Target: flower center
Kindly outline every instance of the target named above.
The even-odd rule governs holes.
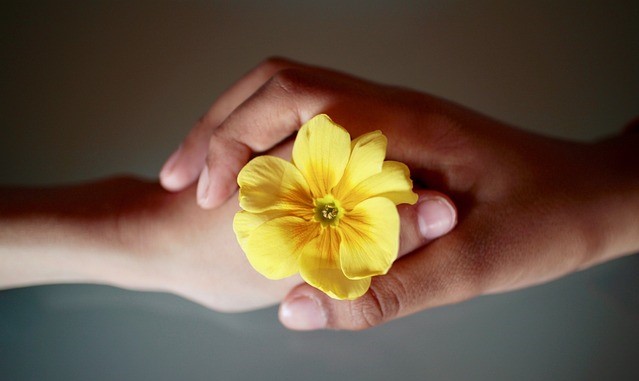
[[[327,204],[329,205],[325,205],[321,212],[323,218],[329,220],[331,220],[337,217],[338,211],[337,207],[336,206],[332,204]]]
[[[333,195],[326,195],[325,197],[316,199],[314,202],[314,219],[322,224],[323,227],[332,226],[337,226],[340,219],[344,214],[344,210],[341,206],[338,200],[334,199]]]

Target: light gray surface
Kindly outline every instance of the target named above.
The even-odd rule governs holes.
[[[288,332],[277,323],[275,309],[236,315],[217,314],[172,296],[132,293],[98,286],[61,286],[26,289],[0,293],[2,349],[1,373],[15,375],[11,379],[50,380],[310,380],[547,380],[636,380],[639,373],[637,368],[639,303],[637,299],[639,257],[632,257],[585,272],[548,285],[505,295],[485,297],[458,305],[433,310],[365,332],[328,332],[302,333]]]
[[[84,180],[126,171],[154,177],[162,162],[209,104],[232,81],[266,56],[278,54],[347,71],[378,81],[405,85],[440,95],[530,130],[573,139],[587,140],[613,133],[639,112],[639,3],[631,0],[610,5],[606,2],[468,1],[405,3],[378,1],[362,3],[324,2],[314,5],[283,1],[229,4],[201,2],[110,2],[20,3],[4,6],[0,16],[0,184],[46,184]],[[327,379],[560,380],[639,379],[639,259],[635,255],[546,285],[424,312],[366,332],[293,333],[280,328],[273,309],[238,315],[218,314],[173,296],[130,292],[99,286],[52,286],[0,292],[0,380],[222,379],[237,380]]]

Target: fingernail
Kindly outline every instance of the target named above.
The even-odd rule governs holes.
[[[182,149],[181,145],[175,152],[173,152],[163,166],[160,172],[160,177],[165,177],[169,176],[178,160],[181,154]]]
[[[205,165],[203,170],[200,175],[198,184],[197,189],[197,199],[200,206],[205,207],[207,206],[208,197],[209,183],[209,172],[208,165]]]
[[[326,328],[327,321],[325,313],[317,300],[306,296],[301,296],[283,303],[280,310],[280,319],[288,328],[296,330],[314,330]]]
[[[456,220],[456,213],[451,204],[441,197],[436,197],[421,201],[418,206],[418,222],[420,231],[424,238],[429,239],[437,238],[449,232],[455,224]]]

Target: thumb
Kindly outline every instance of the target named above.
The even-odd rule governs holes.
[[[419,197],[417,203],[413,205],[403,204],[398,206],[398,210],[400,218],[400,230],[399,257],[409,253],[433,240],[442,236],[449,232],[456,225],[457,219],[457,214],[456,209],[452,201],[446,196],[439,192],[431,190],[415,190]]]
[[[287,328],[298,330],[309,330],[329,328],[356,329],[367,328],[382,322],[372,322],[364,320],[367,300],[375,304],[377,309],[384,309],[385,301],[380,299],[382,295],[368,295],[375,293],[371,290],[356,301],[341,301],[332,299],[319,290],[307,284],[302,284],[294,288],[283,300],[279,312],[279,319]],[[415,205],[401,205],[398,209],[400,216],[400,235],[399,256],[405,255],[423,246],[429,242],[448,233],[455,225],[457,220],[456,210],[450,199],[438,192],[429,190],[417,191],[419,198]],[[373,285],[380,283],[391,285],[392,272],[379,278],[380,282],[373,279]],[[348,312],[354,316],[349,316]]]

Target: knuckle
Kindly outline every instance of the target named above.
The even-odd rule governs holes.
[[[199,117],[196,121],[192,131],[197,134],[202,134],[209,130],[213,129],[213,127],[219,124],[220,120],[211,112],[207,112]]]
[[[405,303],[407,292],[401,280],[391,274],[387,274],[382,279],[374,279],[369,290],[364,296],[353,303],[351,312],[354,319],[353,323],[357,329],[365,329],[380,325],[397,317]]]
[[[307,76],[305,71],[293,68],[285,68],[275,73],[269,82],[269,85],[276,90],[282,91],[287,95],[294,95],[308,88],[308,83]]]
[[[230,144],[226,138],[222,137],[214,137],[212,136],[207,145],[206,163],[210,165],[216,160],[216,155],[227,150]]]
[[[270,56],[265,59],[257,66],[257,70],[265,74],[269,77],[281,70],[295,65],[293,62],[285,58],[278,56]]]
[[[185,150],[189,151],[194,150],[204,149],[207,145],[208,140],[209,136],[205,132],[203,127],[199,123],[184,137],[182,144]]]

